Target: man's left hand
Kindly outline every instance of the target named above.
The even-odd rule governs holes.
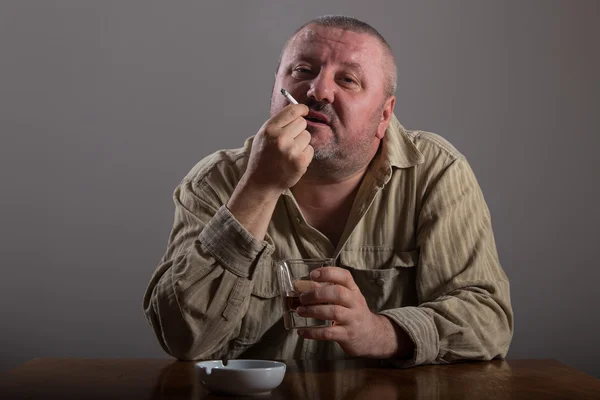
[[[352,356],[357,356],[379,358],[402,357],[409,357],[412,352],[413,345],[407,334],[384,316],[375,314],[369,309],[365,299],[349,271],[338,267],[324,267],[313,271],[310,276],[313,281],[327,283],[332,283],[332,285],[324,285],[305,292],[300,296],[301,306],[296,311],[299,316],[333,321],[333,326],[321,328],[306,328],[298,330],[298,334],[308,339],[325,340],[335,340],[346,353]]]

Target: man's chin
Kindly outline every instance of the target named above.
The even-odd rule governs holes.
[[[328,146],[323,146],[313,145],[314,150],[313,161],[324,161],[336,159],[339,155],[339,151]],[[312,146],[312,141],[311,144]]]
[[[335,134],[332,129],[327,126],[327,129],[319,128],[314,128],[308,125],[306,129],[311,135],[310,145],[314,148],[314,154],[313,159],[319,161],[333,159],[339,156],[339,150]]]

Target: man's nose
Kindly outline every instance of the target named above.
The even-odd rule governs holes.
[[[319,74],[311,83],[311,85],[307,93],[307,96],[316,100],[320,102],[324,102],[330,104],[334,102],[335,83],[332,79],[328,77],[324,74]]]

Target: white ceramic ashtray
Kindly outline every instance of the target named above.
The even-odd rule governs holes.
[[[198,362],[195,364],[196,376],[205,388],[214,393],[241,395],[254,395],[267,394],[272,390],[281,384],[286,370],[286,364],[281,362],[265,360],[243,360],[228,360],[226,365],[220,360]]]

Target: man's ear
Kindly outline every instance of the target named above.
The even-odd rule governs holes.
[[[381,119],[376,135],[377,139],[383,139],[383,138],[388,127],[392,116],[396,100],[395,96],[390,96],[385,102],[381,114]]]

